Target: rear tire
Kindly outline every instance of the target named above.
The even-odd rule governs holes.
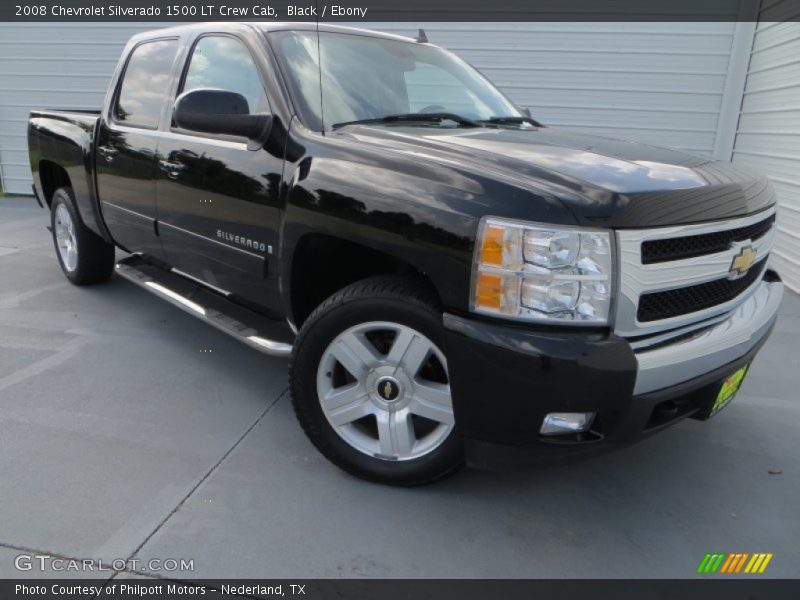
[[[357,282],[335,293],[316,309],[303,325],[296,340],[289,367],[290,389],[295,413],[306,434],[319,451],[334,464],[360,478],[386,484],[409,486],[431,483],[455,473],[463,465],[463,448],[453,413],[444,347],[442,319],[435,295],[416,280],[383,275]]]
[[[79,285],[88,285],[106,281],[114,271],[115,248],[86,227],[81,220],[75,207],[74,195],[70,187],[63,187],[54,192],[51,204],[51,227],[56,254],[63,273],[72,284]]]

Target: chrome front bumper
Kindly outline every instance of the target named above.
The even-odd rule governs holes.
[[[638,395],[669,387],[708,373],[742,357],[758,343],[773,325],[783,294],[784,287],[781,282],[762,279],[756,290],[724,319],[672,343],[667,342],[654,348],[646,348],[636,351],[638,366],[634,394]]]

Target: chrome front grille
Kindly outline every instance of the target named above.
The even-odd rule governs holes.
[[[774,242],[775,207],[753,215],[718,222],[647,229],[617,231],[620,265],[620,283],[616,314],[615,333],[627,337],[639,337],[669,330],[678,330],[729,311],[745,300],[756,288],[766,267],[766,259]],[[734,265],[741,267],[742,263],[734,260],[744,255],[750,264],[745,271],[732,270]]]
[[[775,221],[775,214],[772,215],[754,224],[729,230],[664,239],[647,240],[642,243],[642,264],[650,264],[661,262],[666,262],[711,254],[718,252],[723,252],[730,248],[731,243],[736,242],[754,241],[759,239],[770,231]]]
[[[761,277],[766,265],[766,259],[762,259],[759,263],[754,264],[743,277],[732,279],[726,276],[712,281],[691,286],[655,292],[646,293],[640,296],[637,317],[638,321],[642,323],[661,320],[686,314],[713,307],[734,299],[747,289]]]

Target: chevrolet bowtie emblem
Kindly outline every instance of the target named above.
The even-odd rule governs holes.
[[[757,251],[751,246],[745,246],[734,256],[729,271],[732,276],[741,276],[745,274],[755,262],[757,257]]]

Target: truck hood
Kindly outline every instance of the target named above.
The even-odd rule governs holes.
[[[573,213],[579,222],[612,227],[635,227],[671,225],[721,219],[753,213],[774,204],[774,192],[765,177],[726,162],[715,161],[678,151],[636,143],[548,128],[524,130],[509,128],[451,129],[447,128],[378,126],[353,126],[345,134],[387,150],[414,154],[417,158],[443,162],[470,171],[518,181],[522,179],[529,186],[541,186],[556,194]]]

